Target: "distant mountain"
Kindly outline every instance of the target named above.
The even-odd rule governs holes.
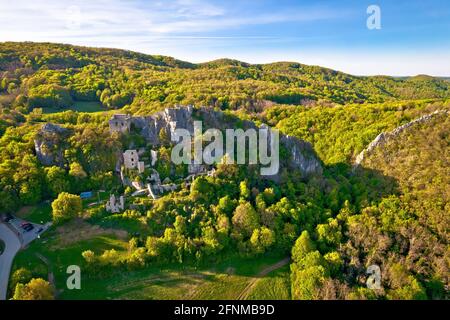
[[[195,64],[164,56],[149,55],[125,50],[83,47],[61,44],[25,42],[21,43],[8,42],[0,44],[0,95],[8,97],[1,100],[2,105],[8,107],[21,107],[25,112],[37,107],[60,108],[70,108],[76,101],[97,101],[107,108],[121,108],[128,105],[127,111],[134,113],[151,112],[176,104],[192,104],[213,106],[222,109],[239,109],[256,110],[268,104],[308,105],[319,102],[338,104],[383,102],[403,99],[440,99],[450,97],[450,83],[442,79],[425,76],[420,76],[403,79],[385,76],[364,77],[351,75],[318,66],[311,66],[293,62],[281,62],[265,64],[252,64],[230,59],[221,59],[205,63]]]

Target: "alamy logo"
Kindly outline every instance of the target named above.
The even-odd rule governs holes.
[[[377,5],[369,5],[366,11],[369,16],[367,19],[366,24],[368,29],[371,30],[377,30],[381,29],[381,10],[379,6]]]
[[[67,279],[66,281],[66,285],[69,290],[71,290],[75,289],[80,290],[81,288],[81,270],[79,266],[75,265],[71,265],[67,267],[66,273],[70,275]]]
[[[210,128],[203,133],[201,121],[194,121],[194,138],[187,129],[175,129],[171,137],[171,141],[177,143],[172,150],[171,159],[174,164],[205,164],[209,165],[222,162],[226,164],[259,164],[262,166],[260,170],[260,175],[274,175],[278,173],[279,167],[279,132],[266,126],[261,127],[257,130],[251,128],[244,131],[243,129],[225,129],[225,144],[222,131],[218,129]],[[210,143],[204,148],[204,142]]]

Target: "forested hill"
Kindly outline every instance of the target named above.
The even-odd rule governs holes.
[[[319,102],[336,104],[382,102],[396,100],[450,98],[450,81],[426,76],[407,78],[397,78],[385,76],[363,77],[354,76],[321,67],[289,62],[253,65],[234,60],[225,59],[199,64],[194,64],[163,56],[147,55],[124,50],[91,48],[59,44],[39,43],[8,43],[0,43],[0,105],[2,109],[14,109],[24,115],[35,107],[69,109],[79,101],[99,102],[106,108],[121,108],[127,105],[127,111],[134,113],[146,113],[176,104],[191,104],[212,106],[223,109],[233,109],[244,108],[253,110],[273,104],[310,105]]]
[[[195,64],[161,56],[153,56],[115,49],[100,49],[41,43],[0,43],[0,212],[19,213],[24,208],[46,208],[46,219],[63,228],[81,219],[85,225],[97,228],[116,228],[127,235],[117,248],[80,239],[71,246],[64,245],[57,230],[36,246],[57,265],[76,247],[75,264],[82,265],[95,289],[64,291],[63,296],[98,292],[99,283],[126,271],[171,265],[197,266],[203,263],[210,266],[237,256],[253,265],[255,260],[275,253],[292,260],[287,276],[286,296],[296,299],[449,299],[449,216],[449,135],[450,81],[423,75],[407,78],[354,76],[320,67],[287,62],[258,65],[227,59]],[[128,134],[111,133],[107,124],[111,114],[120,112],[147,116],[174,104],[204,106],[223,110],[225,117],[240,127],[242,120],[251,120],[278,128],[282,133],[310,143],[322,164],[321,173],[306,178],[299,172],[282,168],[279,181],[261,179],[253,166],[215,164],[214,174],[200,175],[187,185],[188,165],[176,165],[170,161],[172,145],[165,129],[157,132],[161,145],[148,143],[133,124]],[[142,158],[151,159],[155,148],[158,154],[153,170],[123,170],[135,182],[147,181],[155,169],[162,181],[177,182],[180,190],[165,193],[155,200],[133,195],[134,187],[124,184],[116,171],[118,155],[129,149],[144,150]],[[78,194],[88,190],[100,190],[125,195],[128,209],[117,214],[106,211],[103,202],[84,204]],[[382,132],[390,133],[384,145],[367,153],[357,170],[352,166],[360,153]],[[381,288],[374,290],[366,288],[367,268],[373,264],[381,268]],[[27,259],[35,256],[26,251],[23,266],[30,266],[33,277],[47,278],[47,268],[35,268]],[[76,201],[75,210],[59,210],[60,202]],[[280,159],[289,159],[291,148],[280,148]],[[54,156],[55,161],[43,163],[37,153]],[[65,283],[67,273],[55,274],[58,283]],[[115,293],[108,291],[102,297],[115,297]],[[158,294],[166,288],[158,283]],[[214,299],[223,297],[211,294]]]

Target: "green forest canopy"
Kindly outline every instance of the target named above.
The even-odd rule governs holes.
[[[100,268],[141,268],[150,264],[215,261],[236,253],[245,257],[252,257],[275,251],[292,256],[291,275],[292,297],[297,299],[320,298],[378,298],[399,299],[448,298],[448,176],[448,116],[413,129],[389,144],[384,154],[375,154],[355,172],[352,167],[353,160],[380,132],[389,131],[422,115],[449,108],[450,82],[432,77],[395,78],[383,76],[358,77],[320,67],[284,62],[261,65],[253,65],[226,59],[200,64],[193,64],[162,56],[153,56],[115,49],[100,49],[41,43],[1,43],[0,49],[0,211],[14,212],[24,205],[35,205],[71,193],[104,188],[125,192],[114,174],[115,153],[128,146],[129,140],[108,132],[107,119],[117,109],[134,114],[147,114],[175,104],[205,105],[232,113],[241,118],[270,124],[285,133],[310,142],[324,165],[324,174],[305,179],[293,172],[282,172],[280,183],[263,180],[255,174],[254,168],[218,166],[216,177],[199,177],[191,185],[151,203],[137,199],[137,208],[112,216],[101,207],[85,208],[82,216],[91,224],[126,229],[139,234],[130,239],[128,250],[96,252],[87,250],[82,254],[91,276],[98,276]],[[38,161],[34,152],[34,138],[44,122],[58,123],[68,130],[68,138],[56,144],[56,148],[64,147],[64,165],[45,167]],[[376,263],[382,268],[383,290],[369,291],[364,284],[366,267]],[[98,102],[105,112],[86,113],[74,111],[74,103]],[[156,166],[174,181],[182,171],[161,160]],[[171,147],[168,143],[159,149],[161,159],[167,158]],[[61,112],[44,114],[42,108]]]

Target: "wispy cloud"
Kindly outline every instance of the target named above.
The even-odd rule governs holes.
[[[243,26],[264,25],[287,22],[305,22],[336,18],[337,15],[335,11],[312,9],[299,11],[299,10],[268,13],[252,16],[242,16],[240,17],[226,16],[204,19],[198,18],[174,21],[161,22],[160,24],[155,25],[151,31],[163,33],[178,33],[201,32],[217,30],[238,28]]]
[[[194,62],[198,62],[221,57],[235,58],[252,62],[266,62],[280,60],[293,60],[327,66],[351,73],[362,74],[384,73],[397,74],[429,73],[436,74],[450,74],[449,64],[444,61],[450,51],[448,10],[449,6],[440,0],[428,0],[440,3],[441,10],[428,10],[430,6],[416,0],[398,2],[400,7],[390,8],[386,5],[382,5],[383,28],[378,32],[369,32],[366,27],[366,9],[359,0],[328,0],[324,1],[312,0],[297,1],[283,0],[252,0],[230,1],[207,0],[34,0],[0,0],[0,41],[48,41],[90,46],[123,48],[147,53],[168,55]]]
[[[93,1],[81,0],[68,2],[51,0],[44,1],[40,0],[35,1],[17,0],[12,3],[8,0],[0,0],[0,21],[2,21],[2,30],[0,30],[0,40],[36,40],[41,41],[47,39],[53,40],[78,37],[89,37],[98,36],[101,40],[102,36],[116,37],[119,41],[124,35],[131,36],[135,35],[144,36],[208,33],[212,31],[232,29],[254,25],[263,25],[293,21],[312,21],[336,17],[336,12],[322,9],[280,10],[269,13],[254,14],[249,16],[236,14],[236,9],[209,3],[203,0],[182,0],[154,2],[128,1]]]

